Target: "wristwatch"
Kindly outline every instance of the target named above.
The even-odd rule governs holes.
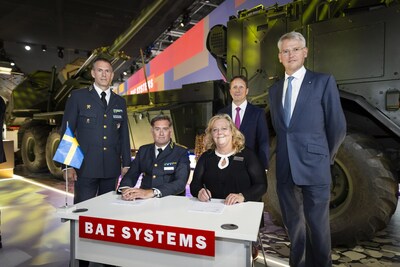
[[[157,198],[161,198],[162,194],[161,194],[160,190],[159,190],[155,188],[153,188],[153,197]]]

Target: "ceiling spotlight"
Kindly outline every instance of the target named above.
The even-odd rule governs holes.
[[[58,47],[58,57],[62,59],[64,56],[64,48],[60,47]]]
[[[15,64],[12,60],[10,63],[11,66],[15,66]]]
[[[46,52],[47,50],[47,46],[46,45],[42,45],[41,48],[43,52]]]
[[[24,48],[26,49],[24,50],[30,51],[31,50],[31,46],[27,45],[26,44]]]

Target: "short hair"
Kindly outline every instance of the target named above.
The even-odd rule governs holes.
[[[236,79],[240,79],[244,81],[245,83],[246,88],[248,88],[248,81],[247,77],[246,77],[243,75],[237,75],[233,77],[232,77],[230,81],[230,85],[231,85],[232,81]]]
[[[158,114],[160,115],[155,116],[151,121],[150,123],[152,127],[154,126],[155,122],[163,120],[167,120],[169,123],[169,127],[171,127],[172,123],[172,121],[170,117],[166,115],[162,114]]]
[[[291,32],[289,32],[281,36],[277,43],[277,44],[279,51],[281,50],[282,42],[285,40],[300,40],[298,41],[302,42],[303,46],[306,47],[306,41],[304,37],[301,33],[293,31]]]
[[[94,67],[95,63],[100,62],[98,61],[103,61],[109,63],[111,66],[112,68],[112,64],[110,60],[106,58],[102,57],[99,57],[95,59],[92,64],[92,70]]]
[[[216,146],[216,145],[212,137],[212,129],[215,122],[220,119],[225,119],[229,124],[229,126],[232,132],[232,144],[234,149],[236,153],[242,151],[245,145],[245,138],[244,136],[236,127],[229,115],[225,114],[219,114],[214,116],[209,120],[208,125],[205,131],[205,134],[204,143],[206,150],[211,149],[215,150]]]

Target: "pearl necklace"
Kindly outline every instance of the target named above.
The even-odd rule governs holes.
[[[222,154],[218,153],[215,149],[215,154],[222,159],[219,160],[218,167],[221,169],[226,169],[224,168],[228,167],[229,163],[229,157],[235,153],[235,151],[232,152],[227,154]]]

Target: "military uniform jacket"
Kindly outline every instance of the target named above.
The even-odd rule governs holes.
[[[190,169],[190,163],[187,149],[177,144],[171,142],[157,158],[155,156],[155,144],[149,144],[141,146],[135,158],[131,163],[129,171],[125,175],[120,183],[120,187],[135,187],[139,177],[143,172],[143,177],[141,183],[141,188],[146,189],[156,188],[161,191],[162,196],[174,195],[182,193],[185,189],[189,175]]]
[[[70,128],[75,135],[84,155],[83,163],[81,167],[77,172],[78,177],[99,178],[105,178],[118,177],[121,172],[121,167],[125,167],[129,166],[131,160],[127,113],[125,100],[120,96],[111,91],[110,99],[106,109],[104,107],[99,96],[92,85],[88,88],[73,90],[66,104],[61,131],[62,136],[65,131],[67,121]]]

